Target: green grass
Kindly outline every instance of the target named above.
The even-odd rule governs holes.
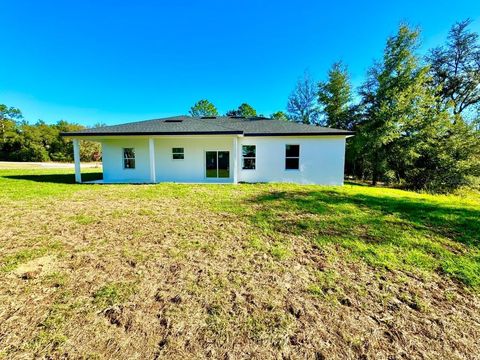
[[[124,282],[118,282],[116,283],[109,283],[103,286],[95,292],[93,296],[96,304],[102,307],[110,306],[122,303],[128,299],[135,291],[135,284]]]
[[[1,178],[0,183],[1,187],[0,196],[0,200],[10,200],[41,199],[47,197],[63,198],[83,189],[91,189],[88,184],[75,184],[75,179],[71,169],[51,169],[47,170],[41,169],[10,169],[4,170],[0,169],[0,174]],[[82,169],[82,180],[87,181],[101,179],[103,174],[97,169],[92,168]]]
[[[0,169],[0,294],[0,308],[4,309],[4,322],[0,328],[0,354],[7,358],[111,357],[130,358],[241,357],[256,353],[258,358],[316,358],[334,352],[334,358],[386,357],[450,358],[453,353],[465,357],[478,351],[480,272],[480,197],[474,193],[460,195],[434,195],[350,184],[341,187],[307,186],[288,184],[192,184],[118,185],[75,184],[72,169]],[[83,179],[101,178],[96,169],[87,169]]]
[[[264,233],[286,233],[306,236],[320,246],[336,244],[348,249],[352,255],[375,267],[418,272],[435,272],[444,273],[475,288],[480,287],[480,206],[479,199],[475,197],[469,198],[454,196],[439,196],[388,189],[373,188],[362,186],[348,185],[342,188],[300,187],[288,185],[279,186],[279,190],[260,195],[249,201],[260,204],[259,209],[252,216],[258,224],[262,224]]]

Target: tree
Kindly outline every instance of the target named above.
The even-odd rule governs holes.
[[[7,106],[3,104],[0,104],[0,159],[7,159],[7,154],[16,149],[20,147],[21,135],[19,131],[19,121],[23,118],[21,111],[17,108]]]
[[[3,104],[0,104],[0,136],[3,143],[4,143],[9,132],[11,132],[15,127],[16,121],[22,119],[22,115],[21,111],[17,108],[7,106]]]
[[[348,130],[352,128],[352,116],[350,106],[350,102],[352,97],[351,92],[351,88],[347,68],[340,62],[336,62],[332,66],[328,73],[328,80],[325,82],[320,82],[318,86],[318,101],[322,108],[322,112],[324,116],[324,124],[329,127]]]
[[[73,156],[72,141],[61,136],[60,132],[78,131],[86,128],[77,124],[72,124],[62,120],[52,125],[40,120],[33,125],[22,119],[21,111],[16,108],[0,105],[0,131],[2,131],[0,138],[0,159],[12,161],[73,161]],[[82,141],[81,152],[81,159],[84,161],[98,161],[101,156],[100,146],[99,142]]]
[[[480,50],[479,35],[467,28],[471,24],[471,20],[464,20],[453,25],[449,33],[446,45],[432,49],[427,57],[428,62],[431,64],[431,73],[433,77],[434,83],[439,88],[438,93],[444,105],[451,103],[453,114],[463,114],[468,110],[478,106],[480,102]]]
[[[190,109],[189,112],[192,117],[200,117],[217,116],[218,112],[214,104],[205,99],[202,99],[194,104]]]
[[[317,87],[309,74],[305,72],[302,78],[299,78],[294,89],[289,96],[287,106],[287,110],[290,119],[306,124],[317,124],[318,122],[319,110],[317,104]]]
[[[480,132],[475,130],[473,125],[458,120],[456,121],[445,120],[441,126],[437,126],[429,135],[425,137],[421,147],[418,151],[420,155],[415,162],[414,166],[410,167],[405,174],[405,180],[407,185],[412,189],[446,193],[464,185],[469,185],[474,178],[478,179],[480,175]]]
[[[289,120],[286,114],[282,111],[278,111],[270,115],[270,117],[271,119],[280,120],[288,121]]]
[[[433,89],[429,86],[431,79],[428,75],[429,67],[421,66],[416,52],[418,45],[419,30],[410,30],[407,25],[402,25],[395,36],[389,38],[385,49],[382,63],[376,65],[369,71],[368,78],[360,91],[364,114],[357,141],[362,143],[363,159],[372,177],[372,183],[376,184],[379,179],[400,181],[411,168],[415,166],[415,162],[421,155],[419,151],[431,137],[437,126],[442,127],[448,116],[440,111],[436,105],[437,100]]]
[[[237,109],[228,111],[225,116],[231,116],[246,117],[246,118],[250,117],[254,117],[258,116],[256,111],[252,106],[247,103],[242,103]]]
[[[72,140],[70,139],[59,136],[59,132],[64,132],[79,131],[86,128],[84,126],[70,123],[64,120],[60,120],[55,124],[50,126],[55,129],[57,136],[49,148],[49,157],[55,161],[73,161],[73,151]],[[81,161],[99,161],[101,158],[101,145],[97,142],[82,140],[80,146],[80,157]],[[105,126],[105,124],[98,123],[93,125],[94,128]]]

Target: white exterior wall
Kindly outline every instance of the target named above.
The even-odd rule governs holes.
[[[239,143],[240,148],[239,153],[240,158],[238,180],[244,182],[287,182],[308,184],[343,185],[344,177],[345,136],[293,137],[241,137]],[[256,145],[256,170],[242,170],[241,145]],[[287,145],[300,145],[299,170],[285,170],[285,147]]]
[[[288,182],[308,184],[342,185],[344,176],[345,136],[293,137],[245,137],[239,136],[237,140],[237,181],[242,182]],[[154,138],[155,154],[155,172],[156,182],[234,182],[234,136],[158,136]],[[150,166],[149,143],[148,137],[126,137],[119,139],[102,139],[102,148],[103,174],[104,182],[150,182]],[[230,178],[205,178],[205,151],[230,151]],[[285,170],[285,148],[287,144],[300,145],[300,170]],[[256,145],[256,170],[242,170],[242,145]],[[136,164],[135,169],[123,169],[123,148],[135,148]],[[185,152],[184,160],[172,160],[172,151],[173,147],[183,147]]]
[[[181,136],[175,137],[160,137],[155,139],[156,182],[212,182],[216,183],[221,182],[233,182],[233,137],[217,136],[202,137],[198,136],[182,137]],[[206,178],[205,173],[205,151],[229,151],[230,157],[229,161],[230,165],[230,178]],[[184,148],[184,160],[172,160],[172,148],[179,148]]]
[[[215,183],[222,182],[233,182],[233,137],[219,136],[202,137],[198,136],[166,136],[154,138],[155,156],[155,174],[156,182],[211,182]],[[146,183],[150,182],[150,169],[149,138],[126,137],[121,139],[114,139],[102,140],[103,182],[133,182]],[[205,151],[230,151],[230,178],[205,178]],[[135,148],[135,169],[123,169],[123,148]],[[172,160],[172,151],[174,147],[184,148],[185,155],[183,160]]]
[[[104,182],[139,182],[141,183],[150,181],[149,152],[148,138],[138,138],[126,137],[121,139],[102,140],[102,154],[103,176]],[[135,169],[124,169],[123,164],[123,148],[135,148]]]

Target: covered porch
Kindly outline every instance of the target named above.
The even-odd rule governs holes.
[[[77,137],[72,138],[73,147],[75,174],[75,181],[79,183],[102,184],[112,184],[131,183],[140,184],[164,182],[189,183],[237,183],[239,168],[239,141],[237,135],[231,136],[150,136],[89,137],[85,140],[101,142],[102,148],[103,179],[86,181],[82,180],[80,153],[80,139],[85,139]]]

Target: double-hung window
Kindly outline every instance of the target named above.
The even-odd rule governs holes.
[[[172,148],[172,159],[175,160],[183,160],[184,158],[184,148]]]
[[[256,146],[254,145],[243,145],[242,148],[242,169],[247,170],[255,170],[256,166]]]
[[[285,169],[288,170],[297,170],[299,169],[300,147],[299,145],[286,145],[285,158]]]
[[[133,148],[123,148],[123,165],[124,169],[135,169],[135,149]]]

